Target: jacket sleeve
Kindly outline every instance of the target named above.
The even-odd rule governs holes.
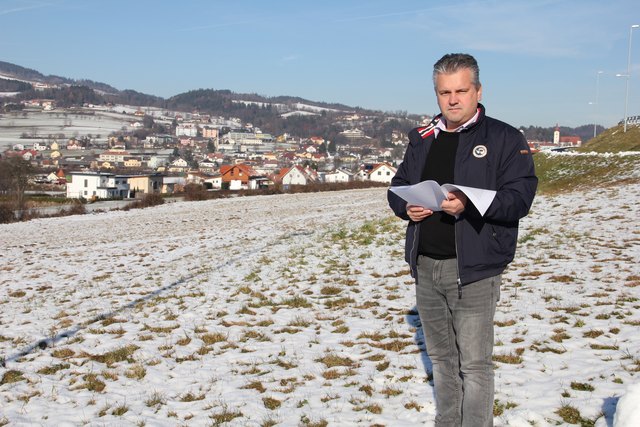
[[[411,168],[415,167],[415,158],[414,147],[415,129],[409,133],[409,139],[410,141],[405,152],[402,163],[399,166],[396,173],[391,182],[391,186],[400,186],[413,184],[416,182],[411,182]],[[394,211],[395,215],[405,220],[409,220],[410,219],[406,211],[407,202],[389,190],[387,192],[387,198],[390,208]]]
[[[483,218],[501,222],[514,222],[527,215],[532,204],[537,187],[538,180],[535,174],[534,164],[531,152],[523,135],[514,127],[503,131],[505,140],[503,145],[497,172],[497,193],[492,203]]]

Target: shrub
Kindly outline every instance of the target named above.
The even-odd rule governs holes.
[[[0,203],[0,223],[10,223],[16,221],[16,219],[13,208],[12,207],[9,203]]]
[[[137,209],[160,205],[164,204],[164,198],[160,194],[156,193],[150,193],[144,195],[142,199],[129,204],[122,209],[126,211],[132,209]]]
[[[209,198],[208,192],[204,186],[193,183],[189,183],[184,188],[184,196],[185,200],[190,201],[196,201],[205,200]]]

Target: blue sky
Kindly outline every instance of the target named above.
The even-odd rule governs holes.
[[[440,3],[415,0],[295,0],[185,0],[181,2],[152,0],[0,0],[0,59],[44,73],[105,82],[119,89],[131,89],[165,98],[197,88],[226,89],[269,96],[286,95],[387,111],[403,110],[422,115],[438,112],[431,80],[432,64],[447,52],[468,52],[479,61],[484,100],[488,114],[517,126],[578,126],[595,122],[610,128],[624,117],[626,79],[615,74],[626,73],[630,27],[640,23],[640,6],[636,0],[535,0],[489,1],[455,0]],[[633,30],[632,55],[628,116],[640,114],[640,29]]]

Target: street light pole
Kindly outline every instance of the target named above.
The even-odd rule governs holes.
[[[633,29],[640,27],[639,23],[630,26],[629,36],[628,51],[628,57],[626,78],[626,82],[625,105],[625,110],[623,130],[625,133],[627,129],[627,116],[628,108],[629,86],[629,82],[631,74],[631,50]]]

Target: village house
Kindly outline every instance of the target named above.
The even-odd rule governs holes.
[[[366,164],[359,169],[355,176],[355,180],[364,181],[371,181],[385,183],[391,183],[392,178],[395,177],[396,169],[387,163],[379,163],[377,164]]]
[[[222,180],[222,188],[232,190],[249,189],[250,187],[249,183],[252,177],[256,177],[257,175],[255,171],[250,166],[245,163],[239,163],[232,165],[222,165],[220,168],[220,172]]]
[[[222,176],[219,174],[215,174],[211,176],[208,176],[205,180],[204,178],[203,185],[208,189],[214,189],[218,190],[222,188]]]
[[[168,171],[171,172],[184,172],[188,169],[189,165],[188,164],[184,159],[180,158],[179,158],[175,160],[169,165]]]
[[[125,162],[125,158],[130,157],[130,152],[123,150],[109,150],[101,153],[98,157],[98,162],[108,162],[111,164],[121,164]]]
[[[129,157],[127,158],[126,158],[123,164],[125,168],[142,168],[143,164],[143,163],[139,158],[135,157]]]
[[[218,138],[219,134],[219,129],[215,127],[209,126],[204,126],[202,129],[202,136],[205,138],[215,139]]]
[[[286,188],[292,185],[308,185],[314,181],[313,177],[304,169],[300,165],[296,165],[288,168],[282,168],[278,174],[274,178],[274,182],[281,184]]]
[[[179,124],[176,128],[176,136],[181,136],[194,137],[198,136],[198,129],[197,125],[190,123],[182,123],[184,124]]]
[[[148,194],[159,193],[162,191],[163,183],[163,175],[156,173],[157,174],[142,175],[130,176],[128,179],[130,191],[130,197],[138,197],[143,194]]]
[[[340,183],[349,182],[353,180],[353,176],[354,174],[350,171],[343,169],[337,169],[337,170],[323,174],[323,178],[324,182],[329,183]]]
[[[355,139],[364,138],[366,134],[361,130],[356,128],[354,129],[350,129],[340,132],[341,134],[347,138],[351,139]]]
[[[71,182],[67,182],[66,197],[69,198],[101,199],[122,198],[127,198],[129,195],[129,185],[127,177],[103,172],[70,172]]]
[[[58,185],[67,183],[66,179],[66,175],[62,169],[58,169],[57,172],[52,172],[48,175],[46,177],[46,181],[49,183],[54,184],[58,184]]]
[[[166,194],[172,194],[178,192],[183,191],[186,184],[186,178],[182,177],[172,176],[168,176],[163,178],[162,189],[161,193]]]

